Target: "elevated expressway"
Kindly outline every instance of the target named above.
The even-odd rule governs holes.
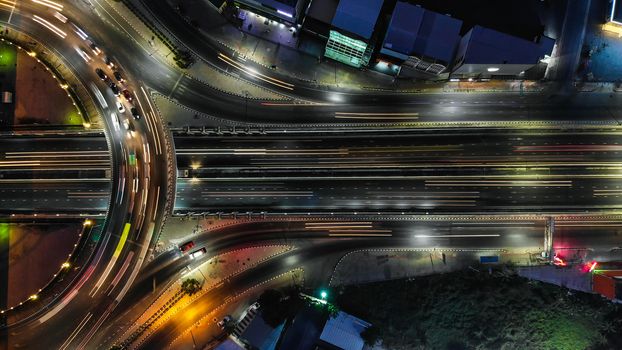
[[[33,133],[12,135],[3,135],[0,140],[0,213],[24,216],[36,214],[40,216],[53,216],[57,214],[91,217],[105,215],[108,210],[112,185],[112,166],[107,144],[103,132],[80,132],[71,134],[53,134],[37,135]]]

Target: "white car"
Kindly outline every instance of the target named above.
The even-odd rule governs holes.
[[[206,252],[206,248],[204,247],[200,249],[189,254],[190,258],[195,259],[205,254]]]
[[[121,102],[117,101],[116,104],[117,108],[120,113],[124,113],[125,112],[125,108]]]

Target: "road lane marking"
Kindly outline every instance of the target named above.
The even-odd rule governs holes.
[[[92,317],[93,315],[90,311],[82,320],[78,325],[78,327],[71,333],[69,338],[61,345],[60,350],[63,350],[67,348]]]
[[[185,75],[184,73],[181,73],[168,96],[169,99],[171,96],[175,91],[181,80]]]

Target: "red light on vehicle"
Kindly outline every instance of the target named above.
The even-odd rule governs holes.
[[[554,256],[553,259],[553,264],[557,266],[566,266],[566,262],[564,260],[557,256]]]
[[[591,261],[583,264],[581,270],[585,273],[593,272],[596,267],[598,263],[595,261]]]

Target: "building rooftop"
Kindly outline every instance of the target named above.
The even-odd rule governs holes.
[[[339,0],[313,0],[310,5],[307,11],[307,17],[311,17],[319,21],[327,24],[331,24],[337,8]]]
[[[383,47],[405,55],[415,55],[440,60],[446,63],[451,61],[456,46],[460,38],[461,21],[445,15],[426,10],[418,6],[403,2],[397,2],[384,40]]]
[[[228,339],[216,346],[215,350],[244,350],[244,347],[238,344],[232,340]]]
[[[320,340],[344,350],[361,350],[364,345],[364,341],[360,335],[365,329],[372,325],[358,318],[344,312],[339,312],[335,318],[329,318],[320,336]]]
[[[545,55],[550,55],[555,43],[553,39],[546,37],[541,37],[540,42],[534,42],[479,26],[475,26],[465,37],[464,40],[468,40],[468,45],[464,54],[464,63],[473,64],[534,64]]]
[[[332,25],[338,29],[342,29],[366,39],[370,38],[372,34],[384,0],[341,0],[338,5],[335,15],[332,21]]]

